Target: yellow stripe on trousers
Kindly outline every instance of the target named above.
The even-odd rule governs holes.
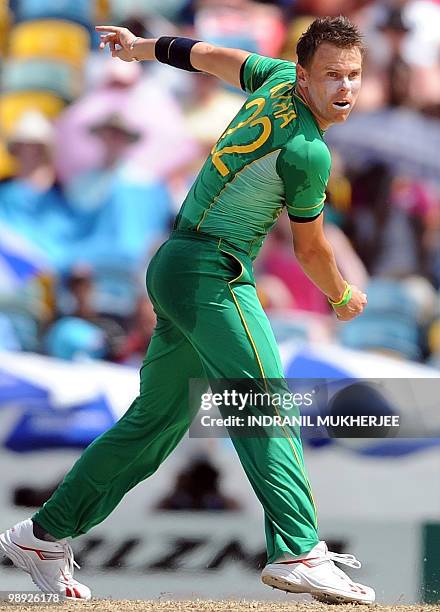
[[[231,286],[235,282],[241,277],[244,271],[243,263],[233,254],[221,249],[225,253],[231,256],[238,262],[241,267],[241,271],[240,275],[231,281],[228,282],[229,289],[239,314],[241,320],[254,352],[265,386],[266,392],[268,391],[264,369],[255,343],[244,316],[237,298]],[[314,510],[315,526],[317,526],[317,510],[310,484],[301,462],[294,444],[288,431],[284,426],[281,427],[291,447],[301,473],[306,484],[313,507]],[[274,406],[277,415],[281,418],[277,406]]]

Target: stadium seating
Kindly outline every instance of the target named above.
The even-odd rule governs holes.
[[[303,311],[293,311],[286,310],[270,312],[269,317],[270,323],[276,339],[278,343],[289,341],[295,341],[299,343],[319,341],[324,342],[331,340],[331,325],[327,316]]]
[[[341,328],[339,337],[342,344],[350,348],[361,350],[368,350],[390,352],[407,359],[420,360],[421,352],[419,345],[419,332],[416,324],[411,324],[403,318],[385,314],[368,314],[368,307],[363,316],[350,322],[344,324]]]
[[[297,321],[287,321],[283,318],[271,317],[270,319],[271,327],[278,342],[281,342],[289,340],[295,340],[301,342],[307,342],[309,339],[309,330],[306,325],[302,325]]]
[[[10,25],[10,15],[9,11],[8,2],[3,0],[0,4],[0,58],[5,54],[7,48],[7,44]]]
[[[38,21],[22,23],[13,28],[10,38],[10,59],[32,59],[41,58],[68,62],[74,66],[81,67],[89,52],[90,36],[87,30],[78,24],[59,20],[38,20]]]
[[[2,89],[9,92],[30,90],[39,91],[46,91],[55,94],[67,102],[73,101],[81,92],[82,74],[78,69],[64,62],[34,59],[28,60],[11,60],[5,63],[4,69],[2,75]]]
[[[366,292],[368,296],[368,309],[367,311],[370,315],[374,313],[397,315],[407,317],[414,322],[417,318],[417,305],[410,293],[400,281],[388,279],[373,279],[369,284]]]
[[[147,2],[144,0],[110,0],[110,13],[114,19],[122,20],[128,18],[133,15],[141,16],[145,16],[153,14],[161,14],[166,17],[170,18],[176,15],[185,3],[185,0],[148,0]]]
[[[94,3],[90,0],[18,0],[16,14],[18,21],[25,21],[46,18],[50,18],[63,19],[76,22],[86,26],[90,24],[94,18]]]
[[[10,133],[17,121],[26,111],[37,110],[49,118],[55,118],[63,108],[64,104],[63,100],[59,97],[50,93],[41,91],[26,91],[22,92],[5,93],[0,99],[0,123],[3,131],[6,135]]]
[[[417,304],[401,282],[385,279],[373,279],[365,290],[368,296],[368,304],[362,316],[341,326],[339,334],[339,338],[343,345],[354,349],[388,351],[409,359],[419,360],[421,356],[420,341],[420,333],[418,323],[418,309]]]
[[[83,80],[82,69],[90,49],[90,35],[85,26],[89,25],[92,15],[92,3],[87,0],[37,0],[21,0],[12,4],[19,22],[11,31],[9,36],[8,55],[5,59],[2,72],[1,88],[4,93],[0,98],[0,121],[6,137],[23,113],[30,110],[37,110],[51,119],[55,118],[64,107],[65,103],[71,102],[81,94]],[[0,175],[8,174],[7,160],[4,155],[0,159]]]

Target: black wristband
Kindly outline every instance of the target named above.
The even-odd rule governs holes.
[[[201,41],[192,39],[179,37],[160,37],[155,44],[155,56],[158,61],[177,68],[193,72],[201,72],[192,66],[190,59],[191,50],[194,45]]]
[[[171,43],[177,38],[175,37],[169,37],[165,36],[160,38],[156,41],[155,48],[155,57],[159,62],[168,64],[169,60],[169,47]]]

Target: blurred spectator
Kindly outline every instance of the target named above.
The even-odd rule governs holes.
[[[298,12],[305,14],[309,14],[317,16],[337,16],[341,14],[350,15],[353,11],[357,11],[365,5],[372,4],[373,0],[298,0],[295,4]]]
[[[171,217],[170,199],[165,185],[158,181],[143,181],[132,175],[130,164],[126,160],[126,155],[129,148],[140,139],[140,133],[130,125],[120,114],[113,113],[91,127],[91,131],[100,141],[103,152],[102,164],[75,177],[70,183],[67,191],[72,205],[83,217],[84,236],[80,240],[82,259],[96,265],[132,266],[137,267],[144,263],[159,236],[165,234],[169,228]]]
[[[376,104],[380,99],[382,88],[386,104],[391,107],[406,106],[422,110],[437,105],[440,98],[440,37],[434,23],[440,19],[440,9],[435,2],[419,0],[383,4],[376,2],[370,3],[370,8],[361,12],[360,25],[366,34],[368,50],[364,70],[364,85],[357,111],[366,107],[366,100],[370,101],[371,109],[377,108]]]
[[[91,269],[84,267],[78,267],[71,271],[66,280],[66,286],[69,292],[71,300],[70,305],[67,309],[70,315],[89,320],[93,319],[96,315],[95,309],[93,305],[93,277]]]
[[[56,320],[49,328],[44,340],[45,348],[49,355],[69,360],[101,358],[113,360],[115,355],[118,354],[125,337],[124,327],[113,317],[97,311],[95,303],[95,287],[92,269],[83,266],[72,269],[65,281],[66,291],[62,302],[63,310],[57,313]]]
[[[404,22],[402,11],[398,8],[391,8],[380,28],[386,39],[388,50],[388,58],[385,72],[388,91],[387,100],[387,105],[391,107],[406,105],[410,104],[410,97],[411,71],[410,67],[403,57],[403,47],[406,36],[410,29]]]
[[[124,162],[128,148],[140,139],[140,134],[135,128],[131,128],[121,115],[115,113],[109,115],[98,123],[90,127],[90,132],[99,139],[102,150],[102,161],[100,165],[82,173],[69,183],[69,192],[73,202],[84,209],[90,209],[101,208],[108,196],[113,174],[120,172],[124,169]]]
[[[416,105],[423,110],[437,108],[437,116],[439,116],[440,102],[440,30],[438,26],[440,22],[440,3],[436,0],[411,0],[405,2],[403,8],[405,19],[412,29],[405,41],[403,52],[404,58],[409,65],[413,67],[413,88]]]
[[[45,348],[50,355],[66,359],[100,358],[138,367],[144,357],[153,333],[156,322],[156,317],[151,303],[145,294],[141,295],[134,306],[133,314],[127,319],[99,309],[102,303],[92,269],[86,266],[77,266],[70,271],[58,293],[58,311],[55,316],[56,320],[49,328],[44,339]]]
[[[292,240],[289,220],[287,215],[282,215],[266,240],[257,262],[257,285],[259,289],[261,301],[267,309],[276,308],[289,308],[321,314],[330,314],[329,306],[326,298],[322,293],[304,274],[295,257]],[[326,235],[333,247],[338,265],[349,280],[361,288],[365,287],[368,277],[365,268],[346,237],[340,229],[329,222],[326,226]]]
[[[173,491],[159,502],[156,508],[158,510],[186,511],[190,510],[195,511],[225,511],[238,510],[240,507],[237,501],[224,495],[219,488],[219,480],[220,474],[216,467],[210,462],[208,458],[200,458],[195,460],[187,467],[178,474],[176,480]]]
[[[118,350],[114,356],[114,360],[123,363],[138,366],[144,357],[149,345],[156,323],[156,316],[154,312],[152,304],[146,295],[142,295],[137,302],[135,311],[128,325],[127,333]]]
[[[434,263],[436,255],[439,249],[438,234],[440,226],[439,209],[439,203],[437,195],[431,185],[407,176],[400,175],[393,178],[391,201],[394,208],[404,211],[410,221],[416,239],[418,258],[419,263],[417,273],[424,275],[432,280],[436,277]]]
[[[202,147],[201,154],[204,159],[209,153],[213,146],[244,103],[246,98],[239,92],[226,90],[218,79],[208,74],[193,75],[193,85],[185,103],[185,120],[188,131]]]
[[[270,56],[278,55],[284,36],[285,29],[282,12],[273,4],[262,4],[247,0],[199,0],[194,3],[196,10],[194,16],[195,33],[196,37],[221,46],[236,47]]]
[[[105,333],[97,326],[92,323],[78,318],[70,317],[66,317],[56,321],[49,329],[43,341],[43,345],[47,354],[53,357],[70,361],[80,361],[92,359],[104,359],[107,352]]]
[[[136,144],[127,151],[125,160],[130,166],[131,173],[139,180],[145,181],[162,179],[175,168],[181,165],[183,159],[188,160],[198,154],[198,150],[185,128],[180,107],[167,85],[160,77],[166,67],[145,65],[134,62],[128,63],[108,58],[105,54],[96,53],[92,62],[93,66],[90,76],[90,88],[87,94],[68,107],[61,116],[57,124],[57,165],[62,181],[66,182],[76,175],[102,164],[103,156],[102,148],[90,132],[90,128],[109,116],[116,113],[122,116],[124,122],[137,131],[141,137]]]
[[[297,44],[303,32],[307,30],[314,18],[308,15],[301,17],[295,17],[290,23],[286,32],[285,38],[279,53],[280,58],[290,61],[297,61],[296,50]]]
[[[429,281],[421,276],[412,276],[405,279],[402,283],[407,293],[416,305],[417,316],[419,323],[423,324],[430,323],[434,318],[436,316],[439,304],[439,296]]]
[[[263,273],[257,275],[257,291],[260,302],[266,312],[272,313],[279,310],[294,309],[295,307],[295,301],[289,289],[283,281],[277,276]]]
[[[417,240],[417,235],[406,211],[392,206],[391,199],[393,176],[386,164],[377,163],[358,173],[353,182],[353,206],[348,226],[348,231],[354,247],[370,274],[397,278],[416,273],[420,268],[420,261]]]
[[[58,267],[62,267],[69,255],[66,251],[66,247],[74,237],[75,225],[74,214],[58,181],[53,157],[54,131],[52,126],[44,116],[36,112],[29,112],[24,114],[9,137],[8,145],[17,162],[17,175],[0,183],[0,219],[4,224],[22,235],[41,248],[50,261]]]
[[[261,254],[257,261],[257,274],[262,274],[273,276],[283,283],[289,292],[292,301],[292,305],[295,309],[322,313],[329,313],[327,299],[303,273],[296,259],[294,254],[289,221],[287,215],[281,215],[277,223],[264,243]],[[265,301],[271,303],[270,296],[266,296]]]
[[[325,225],[325,230],[326,236],[334,251],[337,264],[344,278],[349,279],[351,283],[362,289],[366,288],[368,282],[369,276],[364,265],[345,234],[338,226],[328,221]]]

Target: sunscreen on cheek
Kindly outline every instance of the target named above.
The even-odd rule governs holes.
[[[332,80],[326,80],[325,83],[325,88],[326,92],[329,97],[333,97],[337,94],[341,87],[341,82],[339,79],[338,81]]]
[[[336,96],[341,89],[345,90],[352,93],[356,93],[359,91],[361,82],[360,83],[360,79],[351,80],[347,77],[339,80],[327,80],[325,83],[326,91],[330,97]]]
[[[361,85],[361,81],[360,79],[356,79],[352,81],[351,82],[351,90],[353,94],[355,94],[359,93]]]

